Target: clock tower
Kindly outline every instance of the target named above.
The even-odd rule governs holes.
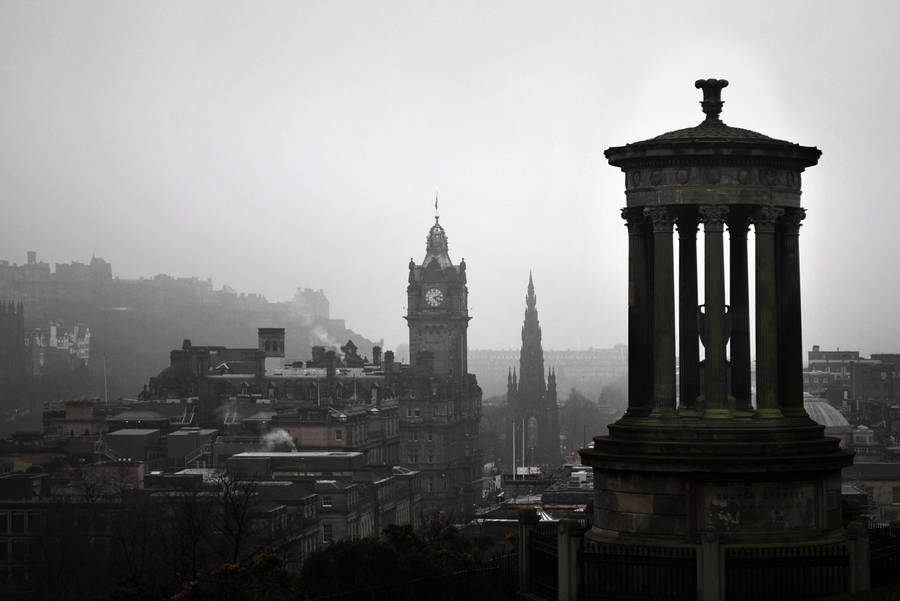
[[[408,307],[406,318],[409,330],[410,365],[433,370],[432,374],[462,381],[467,373],[467,329],[469,319],[467,305],[466,266],[464,258],[457,267],[452,262],[448,254],[448,241],[444,229],[439,223],[439,217],[435,215],[435,223],[428,233],[425,259],[418,265],[411,259],[409,264]]]

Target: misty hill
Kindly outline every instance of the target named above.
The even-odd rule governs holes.
[[[26,331],[54,322],[85,324],[92,331],[89,366],[92,378],[92,390],[72,391],[72,396],[83,394],[103,395],[104,358],[110,398],[136,396],[148,379],[169,365],[169,351],[181,347],[183,339],[190,339],[194,345],[220,345],[232,347],[256,347],[258,327],[284,327],[286,331],[286,354],[288,358],[309,359],[312,345],[339,346],[351,338],[363,354],[371,356],[372,341],[346,328],[343,320],[330,318],[327,299],[321,290],[300,289],[290,302],[270,302],[262,295],[238,293],[227,287],[214,289],[211,281],[162,275],[134,280],[114,278],[110,264],[96,257],[89,263],[56,264],[54,271],[30,252],[26,265],[16,265],[0,260],[0,299],[13,299],[24,303]]]

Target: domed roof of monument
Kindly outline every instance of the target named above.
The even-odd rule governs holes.
[[[768,136],[758,132],[728,125],[719,118],[725,103],[721,98],[721,90],[729,85],[728,80],[712,79],[700,79],[695,82],[695,87],[703,91],[703,99],[700,103],[705,116],[704,120],[696,126],[670,131],[649,139],[607,149],[605,155],[611,164],[624,167],[626,163],[644,162],[648,159],[675,154],[690,156],[691,148],[704,149],[717,154],[749,154],[756,157],[773,156],[788,158],[803,166],[815,165],[821,153],[816,147],[805,147],[798,144]]]
[[[718,119],[713,120],[708,119],[693,127],[675,130],[655,137],[647,141],[750,141],[787,142],[775,139],[755,131],[729,126]]]
[[[817,423],[826,427],[826,430],[840,428],[850,429],[850,424],[842,414],[835,408],[825,401],[812,399],[804,400],[804,408],[811,419]]]

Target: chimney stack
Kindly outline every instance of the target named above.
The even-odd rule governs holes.
[[[386,385],[388,389],[386,394],[391,397],[392,393],[393,371],[394,357],[394,352],[389,350],[384,353],[384,366],[383,370],[386,378]]]
[[[333,381],[336,373],[336,354],[334,350],[328,350],[325,354],[325,359],[327,374],[327,378],[329,382]]]
[[[380,366],[382,362],[382,346],[374,345],[372,351],[372,357],[373,357],[372,361],[375,366]]]
[[[323,367],[325,363],[325,350],[324,346],[312,346],[312,363],[311,367]]]

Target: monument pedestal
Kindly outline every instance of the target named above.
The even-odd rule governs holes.
[[[593,527],[585,535],[586,552],[617,557],[613,561],[642,576],[631,583],[638,587],[684,578],[686,591],[691,589],[690,570],[694,568],[696,593],[704,601],[719,599],[733,600],[767,594],[765,587],[781,599],[786,590],[799,599],[818,587],[825,593],[849,589],[850,558],[841,518],[841,469],[852,463],[852,453],[839,448],[839,439],[823,436],[824,427],[807,418],[706,420],[702,419],[663,419],[626,417],[610,427],[610,436],[594,438],[595,448],[582,450],[582,461],[594,469],[595,502]],[[606,593],[653,594],[651,590],[635,590],[623,581],[623,589]],[[821,584],[821,570],[832,570],[831,580]]]

